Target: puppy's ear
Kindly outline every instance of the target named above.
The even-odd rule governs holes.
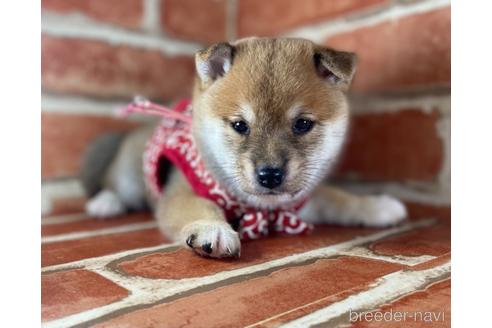
[[[196,53],[195,57],[195,61],[197,72],[201,80],[205,83],[212,82],[225,75],[229,70],[232,64],[235,48],[228,43],[218,43]]]
[[[346,89],[349,87],[355,72],[356,68],[357,57],[354,53],[348,52],[338,51],[328,48],[319,48],[315,50],[313,58],[316,71],[319,76],[328,82]]]

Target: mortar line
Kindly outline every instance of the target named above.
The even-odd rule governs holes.
[[[171,248],[175,247],[179,244],[173,243],[160,244],[160,245],[142,248],[127,250],[107,255],[90,258],[59,264],[44,267],[40,270],[44,274],[55,272],[64,271],[77,268],[98,268],[103,267],[109,263],[120,258],[135,255],[159,251],[164,251]]]
[[[149,32],[156,33],[160,32],[160,5],[161,5],[159,0],[143,0],[142,4],[143,6],[143,11],[141,25],[142,29]]]
[[[70,223],[74,222],[85,221],[90,219],[87,215],[86,213],[71,213],[73,214],[54,215],[45,217],[41,219],[41,225],[44,226],[59,224],[64,223]]]
[[[42,237],[40,242],[43,244],[48,244],[58,242],[74,240],[93,237],[98,236],[107,235],[145,230],[157,227],[157,223],[153,220],[151,222],[147,222],[130,224],[114,227],[102,229],[85,231],[80,231],[69,233],[57,235]]]
[[[366,247],[355,247],[347,251],[341,251],[340,255],[357,257],[368,258],[366,259],[377,260],[399,264],[411,267],[417,265],[427,262],[436,258],[436,256],[428,255],[415,256],[393,255],[386,255],[378,254]]]

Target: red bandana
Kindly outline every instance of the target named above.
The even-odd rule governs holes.
[[[183,173],[196,194],[214,202],[223,209],[227,220],[231,221],[240,219],[238,231],[241,239],[246,240],[268,235],[269,231],[282,234],[302,234],[312,231],[313,226],[302,221],[295,213],[303,204],[292,209],[266,210],[256,209],[244,205],[239,202],[216,182],[204,165],[190,131],[191,113],[191,104],[190,100],[183,100],[172,110],[153,104],[148,101],[137,101],[131,104],[125,109],[125,113],[132,112],[139,112],[163,116],[163,119],[148,142],[144,155],[144,172],[147,184],[154,197],[158,197],[164,192],[163,185],[159,179],[159,169],[163,159],[169,161]]]

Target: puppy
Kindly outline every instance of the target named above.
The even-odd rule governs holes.
[[[356,58],[354,54],[324,47],[303,39],[248,38],[232,43],[219,43],[197,53],[195,58],[197,72],[191,106],[192,110],[191,139],[195,144],[200,160],[211,177],[234,201],[239,208],[254,208],[267,216],[278,210],[294,211],[306,223],[330,223],[378,227],[395,224],[406,217],[406,210],[401,202],[389,196],[359,196],[350,194],[320,183],[333,167],[341,150],[348,129],[349,109],[346,95],[355,72]],[[198,194],[183,171],[164,162],[159,163],[158,174],[164,190],[160,195],[151,193],[142,166],[142,155],[156,125],[137,130],[125,136],[109,134],[91,146],[87,154],[82,177],[88,193],[92,197],[86,207],[88,214],[97,217],[109,217],[150,205],[163,233],[174,240],[185,243],[197,253],[210,257],[237,257],[240,253],[240,235],[232,227],[224,204]]]

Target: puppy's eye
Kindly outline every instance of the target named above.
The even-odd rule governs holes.
[[[301,118],[295,121],[292,129],[294,133],[294,134],[301,135],[306,133],[310,131],[314,125],[314,122],[310,120]]]
[[[242,135],[246,135],[249,134],[250,130],[246,122],[242,121],[237,121],[231,123],[232,128],[238,133]]]

